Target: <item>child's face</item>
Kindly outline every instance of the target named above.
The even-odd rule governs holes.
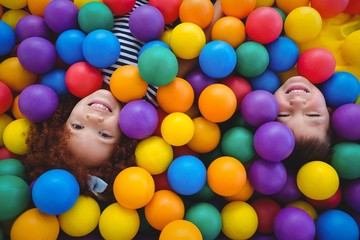
[[[110,91],[101,89],[80,100],[73,109],[66,123],[66,128],[69,130],[70,134],[68,141],[68,145],[71,152],[82,160],[83,164],[88,167],[96,167],[101,165],[110,159],[115,147],[121,136],[121,132],[118,123],[119,115],[121,108],[119,104]]]
[[[279,104],[279,114],[277,120],[287,125],[294,133],[296,139],[302,137],[306,138],[311,137],[315,137],[322,141],[326,141],[327,131],[329,128],[330,120],[329,111],[328,111],[324,97],[320,90],[304,77],[296,76],[288,79],[274,94]]]

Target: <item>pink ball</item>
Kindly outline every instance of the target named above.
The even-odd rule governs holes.
[[[8,86],[4,83],[0,81],[0,115],[4,113],[9,110],[12,104],[13,100],[13,96],[12,92]]]
[[[336,65],[336,61],[334,57],[330,51],[326,49],[322,48],[312,48],[303,52],[299,57],[297,65],[298,73],[306,78],[314,84],[318,84],[324,82],[330,78],[334,72]]]

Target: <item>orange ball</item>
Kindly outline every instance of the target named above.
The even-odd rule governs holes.
[[[44,16],[44,12],[47,5],[52,0],[28,0],[28,2],[27,2],[29,10],[30,10],[31,14],[40,16]]]
[[[237,106],[237,100],[235,95],[233,91],[229,87],[225,85],[220,83],[215,83],[217,84],[212,84],[206,87],[200,94],[198,101],[198,105],[200,112],[204,117],[210,121],[215,122],[223,122],[231,118],[235,111]]]
[[[177,112],[184,112],[188,111],[191,107],[194,101],[194,92],[191,84],[182,78],[176,77],[172,82],[164,86],[160,86],[157,92],[157,100],[159,105],[164,111],[168,113]]]
[[[193,223],[187,220],[175,220],[166,225],[162,231],[161,232],[159,238],[159,240],[180,240],[184,239],[191,240],[203,240],[202,235],[198,227]]]
[[[194,23],[203,29],[207,27],[211,22],[213,17],[214,11],[214,7],[211,1],[207,0],[183,0],[181,3],[179,11],[179,17],[182,23],[183,22],[190,22]]]
[[[241,19],[246,18],[255,8],[256,4],[256,0],[221,0],[221,6],[223,11],[225,15],[229,16],[233,16],[238,18]]]
[[[16,119],[25,118],[25,117],[21,112],[19,108],[18,103],[19,95],[18,95],[16,96],[15,96],[12,107],[12,113]]]
[[[310,0],[276,0],[276,6],[280,9],[286,14],[288,14],[293,10],[299,7],[305,6],[309,6]]]
[[[254,192],[254,188],[251,186],[250,182],[247,177],[245,184],[242,188],[241,188],[239,192],[234,195],[226,197],[225,198],[226,200],[230,202],[233,201],[248,201],[252,196]]]
[[[226,42],[230,44],[233,48],[237,48],[239,45],[245,41],[246,35],[245,25],[244,24],[239,18],[231,16],[225,16],[216,21],[214,25],[213,26],[211,33],[211,39],[214,40],[221,40]]]
[[[142,99],[145,95],[148,87],[148,83],[144,81],[141,77],[137,66],[129,65],[125,65],[116,69],[112,74],[110,78],[110,89],[114,96],[120,101],[126,103],[130,102],[130,101]]]
[[[151,201],[144,207],[145,215],[146,219],[150,225],[154,228],[158,230],[162,230],[167,224],[173,221],[183,219],[185,212],[185,207],[183,202],[179,195],[174,192],[170,190],[160,190],[156,191]]]
[[[244,186],[246,182],[247,176],[246,171],[243,165],[240,161],[233,157],[227,156],[223,156],[217,158],[211,162],[208,168],[207,175],[208,184],[211,189],[216,193],[221,196],[230,196],[234,195],[240,191]]]

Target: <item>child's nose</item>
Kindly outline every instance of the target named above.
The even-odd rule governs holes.
[[[299,97],[295,97],[290,100],[290,105],[295,106],[302,106],[306,104],[306,99]]]
[[[93,121],[103,122],[104,120],[104,118],[100,115],[93,113],[87,113],[86,116],[87,119]]]

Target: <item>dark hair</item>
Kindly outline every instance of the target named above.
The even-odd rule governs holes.
[[[88,168],[81,164],[77,159],[68,149],[67,145],[68,131],[63,127],[73,108],[80,99],[71,96],[61,99],[58,109],[51,118],[43,122],[35,123],[31,125],[27,139],[28,153],[24,156],[23,163],[29,176],[29,180],[33,181],[43,173],[52,169],[63,169],[68,171],[75,176],[79,183],[82,194],[91,196],[93,193],[88,189],[87,180],[89,174],[99,177],[109,184],[103,196],[108,199],[113,199],[112,187],[114,179],[120,171],[126,167],[134,165],[134,153],[137,141],[129,138],[123,135],[121,139],[115,148],[111,160],[102,166],[94,168]]]

